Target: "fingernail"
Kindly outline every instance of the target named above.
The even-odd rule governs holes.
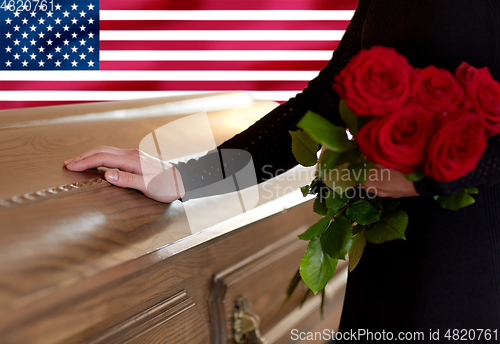
[[[64,163],[64,165],[68,165],[71,161],[72,162],[73,159],[68,159],[70,160],[66,160]]]
[[[118,179],[118,172],[116,171],[108,171],[106,174],[108,179],[110,179],[112,181],[116,182]]]

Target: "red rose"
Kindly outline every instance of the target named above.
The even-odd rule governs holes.
[[[451,113],[457,111],[463,99],[464,93],[463,87],[457,82],[452,73],[447,70],[438,68],[434,66],[430,66],[418,71],[421,78],[422,82],[417,93],[417,99],[427,108],[438,113]]]
[[[360,116],[383,116],[399,110],[418,88],[419,80],[413,68],[404,57],[391,48],[375,46],[367,50],[363,50],[353,57],[344,69],[336,76],[333,87],[340,97],[345,100],[347,106],[355,113]]]
[[[467,109],[464,108],[457,113],[449,116],[442,122],[431,139],[428,148],[428,158],[424,169],[427,176],[437,181],[446,182],[455,180],[465,175],[475,169],[487,146],[486,137],[483,118]]]
[[[488,135],[492,136],[500,133],[500,84],[494,80],[487,67],[478,69],[469,65],[464,61],[455,72],[457,80],[465,87],[467,94],[474,111],[483,116],[486,121],[486,130]]]
[[[429,140],[434,130],[433,113],[415,103],[411,103],[398,112],[382,118],[373,119],[361,128],[357,135],[358,144],[363,154],[371,161],[407,174],[414,172],[418,166],[423,165],[426,160],[426,153]]]

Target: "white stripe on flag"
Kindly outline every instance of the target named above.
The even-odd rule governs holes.
[[[189,70],[167,71],[130,71],[115,70],[111,71],[3,71],[0,74],[0,81],[159,81],[163,80],[176,81],[309,81],[318,75],[318,71],[253,71],[211,70],[197,71]]]
[[[273,21],[296,20],[300,21],[313,20],[351,20],[354,10],[211,10],[163,11],[141,10],[137,11],[133,10],[100,10],[100,20],[211,20],[215,21],[220,20],[227,20],[232,21],[236,20],[251,21],[259,21],[268,20]]]
[[[31,101],[113,101],[173,96],[194,95],[209,94],[225,92],[235,92],[234,90],[230,91],[219,90],[217,91],[2,91],[0,101],[25,101],[29,99]],[[301,91],[247,91],[256,99],[263,100],[286,101]]]
[[[100,61],[327,61],[331,59],[332,51],[312,51],[268,50],[203,50],[197,51],[193,50],[179,51],[166,51],[156,50],[152,51],[142,50],[123,51],[115,50],[107,50],[109,51],[100,50]]]
[[[144,31],[112,30],[102,30],[99,37],[103,41],[303,41],[333,41],[340,40],[346,30],[150,30]]]

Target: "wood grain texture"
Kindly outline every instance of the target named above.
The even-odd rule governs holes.
[[[242,275],[233,274],[233,281],[224,301],[225,313],[229,312],[231,302],[250,282],[259,280],[257,287],[247,293],[265,321],[264,328],[271,326],[297,304],[299,293],[284,311],[275,310],[303,252],[302,242],[294,239],[293,249],[280,245],[268,263],[255,258],[256,253],[290,235],[304,230],[319,218],[311,210],[312,204],[308,202],[288,208],[287,204],[262,199],[255,211],[198,232],[192,233],[182,203],[162,204],[147,198],[137,191],[118,188],[104,182],[85,191],[70,193],[35,201],[28,201],[12,206],[0,206],[0,343],[56,344],[89,343],[208,343],[210,336],[210,315],[207,300],[214,273],[251,258]],[[63,161],[97,145],[110,145],[126,148],[137,148],[140,139],[156,128],[180,117],[169,116],[140,119],[107,121],[49,126],[0,129],[0,199],[102,177],[102,171],[94,170],[83,173],[69,172],[62,167]],[[269,102],[256,102],[254,106],[210,113],[209,117],[217,143],[223,142],[277,105]],[[16,118],[11,112],[0,112],[0,124],[69,115],[49,113],[45,110],[30,110]],[[91,104],[86,108],[60,107],[72,115],[100,109],[98,105]],[[104,110],[118,109],[120,104],[102,104]],[[180,303],[170,301],[183,290]],[[282,186],[294,184],[279,181]],[[218,197],[211,202],[223,202]],[[196,206],[204,207],[204,200]]]

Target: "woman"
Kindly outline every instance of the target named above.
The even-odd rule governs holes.
[[[435,182],[427,178],[414,184],[408,181],[395,171],[391,171],[391,180],[366,182],[365,188],[374,187],[380,196],[401,198],[401,207],[407,211],[411,220],[408,228],[406,241],[399,240],[378,245],[368,243],[359,265],[349,276],[339,332],[362,329],[374,332],[391,331],[396,339],[400,332],[422,332],[426,341],[438,339],[446,342],[448,329],[451,340],[459,339],[452,330],[500,330],[500,215],[500,144],[496,136],[491,141],[475,171],[451,183]],[[488,66],[495,80],[500,80],[500,2],[491,0],[360,0],[354,16],[343,38],[329,63],[302,93],[274,110],[247,130],[218,147],[244,149],[251,152],[260,182],[266,178],[261,167],[271,165],[275,170],[292,168],[297,163],[291,153],[289,130],[296,130],[295,125],[307,110],[312,110],[338,124],[342,124],[338,112],[339,96],[330,88],[333,78],[359,50],[376,45],[392,47],[405,56],[414,67],[421,68],[432,64],[453,71],[463,60],[478,68]],[[153,197],[142,185],[139,162],[136,152],[100,147],[66,163],[68,170],[79,171],[98,166],[119,167],[122,171],[108,171],[105,176],[110,183],[120,186],[136,188]],[[444,210],[430,197],[438,194],[449,195],[468,187],[481,187],[475,204],[455,212]],[[206,163],[202,159],[171,167],[172,171],[180,171],[184,184],[191,186],[210,182],[210,177],[197,172]],[[182,195],[182,185],[178,185],[179,194],[158,200],[170,202]],[[479,341],[476,332],[476,342],[490,342],[499,338],[494,336],[490,341],[483,335]],[[362,341],[373,341],[366,337],[350,338]]]

